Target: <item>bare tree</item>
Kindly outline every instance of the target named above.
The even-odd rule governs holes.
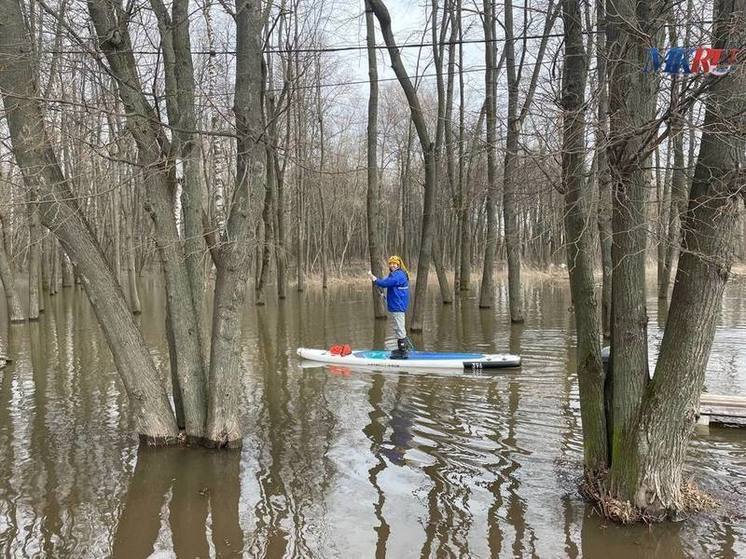
[[[428,276],[431,258],[434,226],[433,219],[433,205],[437,186],[436,177],[435,145],[431,140],[417,93],[402,62],[391,27],[391,19],[388,11],[382,0],[369,0],[371,7],[379,22],[396,76],[409,103],[411,118],[419,139],[424,161],[425,174],[421,240],[420,244],[412,319],[410,330],[420,331],[423,325]]]
[[[0,87],[16,160],[23,172],[26,185],[37,190],[40,217],[47,227],[57,235],[85,278],[84,285],[108,343],[127,392],[137,431],[142,439],[151,443],[171,442],[177,438],[176,423],[165,392],[149,352],[128,308],[120,287],[100,247],[93,237],[91,227],[81,213],[78,203],[60,169],[44,127],[43,116],[36,98],[38,90],[35,75],[27,70],[33,66],[28,33],[19,3],[14,0],[3,0],[0,4],[0,19],[3,23],[3,31],[0,35]]]
[[[374,17],[370,0],[366,0],[365,18],[366,22],[366,38],[368,49],[368,72],[370,84],[370,92],[368,105],[367,146],[367,196],[366,201],[368,236],[368,247],[371,271],[377,278],[382,276],[383,251],[381,246],[380,221],[380,193],[378,177],[377,155],[378,131],[378,79]],[[375,319],[381,319],[386,317],[383,301],[376,287],[371,287]]]

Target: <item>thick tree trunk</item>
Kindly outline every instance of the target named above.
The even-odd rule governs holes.
[[[710,78],[713,82],[705,100],[706,110],[700,149],[687,210],[682,220],[683,240],[667,323],[654,376],[645,391],[638,426],[624,443],[629,452],[623,459],[626,466],[623,475],[616,477],[618,493],[641,508],[654,512],[681,509],[682,469],[697,410],[724,289],[734,257],[733,243],[738,217],[738,199],[746,185],[741,165],[746,143],[746,75],[736,70],[721,78]],[[716,4],[714,49],[743,43],[746,38],[746,0],[733,0]]]
[[[201,166],[200,145],[196,122],[194,92],[194,73],[191,52],[189,0],[174,0],[172,7],[174,66],[177,89],[177,96],[179,119],[179,141],[180,155],[183,166],[183,184],[181,194],[181,203],[184,222],[184,250],[192,300],[198,323],[201,314],[205,280],[205,259],[206,247],[204,241],[202,215],[205,205],[205,191]]]
[[[646,205],[648,189],[647,159],[642,161],[640,153],[649,147],[643,144],[643,130],[652,122],[655,94],[655,78],[642,72],[646,45],[640,37],[638,25],[649,31],[658,29],[654,15],[655,7],[632,0],[621,0],[609,5],[607,28],[609,59],[615,62],[610,68],[609,83],[610,143],[609,164],[614,200],[612,215],[612,265],[611,380],[613,389],[611,487],[612,493],[625,494],[626,480],[631,470],[624,442],[633,431],[645,385],[649,382],[645,280],[646,234],[647,226]]]
[[[44,128],[42,115],[37,101],[37,88],[28,69],[31,65],[29,44],[20,6],[15,0],[0,0],[0,85],[15,157],[29,188],[38,188],[38,202],[42,221],[61,241],[66,251],[76,263],[84,279],[84,285],[110,349],[128,395],[136,430],[144,441],[151,443],[167,443],[175,441],[177,433],[174,417],[165,391],[146,345],[128,309],[121,289],[99,246],[94,239],[91,228],[82,216],[77,200],[62,175]]]
[[[594,473],[606,469],[608,462],[607,433],[604,396],[604,373],[601,359],[599,321],[593,266],[595,242],[591,217],[592,183],[585,178],[585,149],[584,92],[587,74],[580,9],[576,0],[562,0],[565,42],[565,53],[562,80],[563,134],[562,165],[562,182],[565,199],[565,222],[568,269],[574,310],[577,339],[577,361],[586,472]]]
[[[25,317],[22,303],[15,286],[14,276],[12,268],[10,264],[10,256],[7,250],[7,239],[10,228],[6,227],[7,219],[6,215],[0,215],[0,280],[2,284],[6,300],[6,305],[9,323],[19,323],[25,321]]]
[[[381,245],[380,224],[380,204],[378,178],[377,153],[378,119],[378,81],[374,16],[368,0],[366,0],[366,38],[368,49],[368,69],[370,88],[368,107],[367,136],[367,197],[366,201],[368,236],[368,248],[371,272],[377,277],[381,277],[383,273],[383,250]],[[386,313],[382,298],[379,294],[379,290],[373,284],[371,291],[375,319],[386,319]]]
[[[89,12],[112,73],[119,83],[118,91],[127,114],[128,126],[138,146],[138,160],[143,168],[145,191],[149,197],[147,207],[155,226],[155,240],[163,265],[171,324],[177,359],[176,367],[185,414],[187,436],[198,441],[204,434],[206,411],[205,376],[200,323],[191,286],[190,274],[184,245],[179,237],[174,214],[173,194],[175,190],[174,170],[168,164],[169,144],[156,113],[143,94],[133,52],[126,19],[118,21],[113,7],[102,0],[91,0],[88,4]]]
[[[511,322],[520,323],[524,322],[521,271],[521,254],[519,217],[516,205],[516,188],[515,179],[518,163],[518,141],[520,132],[517,122],[508,116],[508,131],[506,137],[506,150],[504,168],[503,195],[503,215],[505,231],[505,244],[507,252],[508,274],[508,291]]]
[[[237,181],[227,226],[228,240],[217,249],[216,265],[217,271],[212,329],[212,346],[209,372],[207,438],[208,444],[220,447],[237,447],[241,445],[241,432],[239,420],[242,370],[241,361],[241,321],[247,286],[248,267],[251,251],[248,241],[251,230],[249,215],[249,192],[265,179],[266,149],[260,142],[264,131],[262,120],[262,24],[259,0],[236,0],[236,76],[234,102],[237,138]]]

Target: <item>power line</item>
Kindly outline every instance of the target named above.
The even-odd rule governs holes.
[[[262,49],[265,54],[288,54],[299,53],[303,54],[347,52],[356,51],[364,51],[369,49],[368,45],[353,44],[355,45],[340,45],[325,47],[279,48]],[[504,43],[508,40],[504,37],[487,40],[483,38],[477,39],[448,40],[436,42],[403,43],[396,45],[396,49],[413,48],[420,48],[438,46],[449,46],[471,44]],[[565,37],[563,33],[548,33],[544,34],[518,35],[513,37],[513,41],[534,40]],[[230,55],[235,56],[236,50],[215,49],[209,50],[200,49],[191,51],[193,55],[207,55],[211,56],[224,55]],[[41,49],[41,52],[52,54],[91,54],[85,50],[71,50]],[[158,55],[160,50],[130,49],[131,54],[148,55]],[[584,36],[602,34],[606,32],[601,30],[587,30],[580,33]],[[389,48],[384,44],[377,44],[373,47],[377,50],[386,50]],[[709,19],[696,22],[702,25],[715,23]],[[662,27],[670,27],[671,24],[664,23]]]
[[[330,53],[369,50],[368,45],[340,45],[328,47],[286,48],[263,49],[264,53],[272,54],[283,53],[289,54],[300,53]],[[505,38],[487,40],[483,39],[467,39],[437,42],[403,43],[396,46],[397,49],[410,48],[420,48],[444,45],[485,44],[495,42],[506,42]],[[546,34],[523,35],[515,36],[513,40],[532,40],[548,38],[562,38],[564,33],[550,33]],[[193,50],[192,55],[236,55],[236,50]],[[42,49],[41,52],[52,54],[91,54],[85,50],[57,50],[53,49],[47,50]],[[144,55],[158,55],[161,51],[153,50],[132,49],[130,53]],[[373,47],[377,50],[386,50],[389,48],[384,44],[377,44]],[[599,34],[603,31],[584,31],[583,35]]]

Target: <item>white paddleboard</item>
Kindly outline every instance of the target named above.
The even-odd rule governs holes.
[[[358,350],[344,356],[332,354],[327,350],[320,349],[298,348],[297,353],[301,358],[315,362],[334,365],[357,366],[372,368],[406,368],[429,369],[462,369],[475,370],[520,367],[521,361],[520,356],[512,354],[493,354],[408,351],[408,359],[391,359],[391,351],[381,350]]]

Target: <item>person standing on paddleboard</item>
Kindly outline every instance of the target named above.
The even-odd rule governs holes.
[[[387,309],[393,320],[393,326],[394,334],[397,340],[397,349],[391,352],[391,359],[406,359],[408,346],[405,322],[405,316],[409,303],[409,275],[401,257],[394,255],[389,257],[388,262],[390,273],[386,278],[377,278],[372,272],[368,272],[370,278],[377,287],[386,288]]]

